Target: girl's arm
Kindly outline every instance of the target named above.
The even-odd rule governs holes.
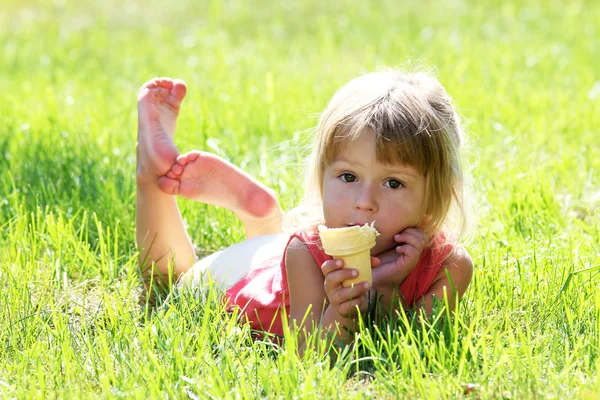
[[[348,330],[353,330],[355,321],[351,312],[347,313],[348,317],[343,317],[333,305],[329,304],[325,290],[325,285],[333,286],[338,279],[341,288],[341,281],[352,277],[353,270],[342,270],[340,266],[331,261],[327,261],[328,276],[333,276],[336,280],[329,279],[329,284],[325,282],[324,274],[303,242],[297,238],[293,238],[287,250],[285,263],[290,297],[290,315],[289,322],[291,330],[297,330],[300,355],[304,352],[306,336],[316,327],[322,327],[324,338],[331,332],[338,339],[344,343],[348,343],[351,339]],[[342,288],[339,292],[344,311],[350,308],[349,301],[344,301],[348,290]],[[359,308],[364,309],[367,302],[363,305],[359,299],[354,299],[353,302],[360,302]],[[365,293],[359,292],[357,298]]]
[[[286,251],[285,258],[285,262],[288,284],[290,300],[290,314],[289,323],[291,330],[297,329],[301,332],[305,329],[310,331],[313,327],[320,323],[321,316],[326,308],[326,297],[324,289],[324,277],[312,255],[303,242],[297,238],[293,238],[290,243]],[[303,338],[303,335],[298,337],[301,343]]]
[[[431,315],[433,304],[433,295],[439,300],[444,302],[444,291],[448,298],[448,304],[453,312],[456,304],[455,294],[460,300],[468,287],[472,278],[474,269],[472,260],[468,252],[463,246],[457,245],[454,252],[446,259],[442,267],[435,278],[429,290],[420,302],[416,302],[415,306],[424,308],[427,315]],[[450,283],[446,274],[447,270],[452,282]]]
[[[421,228],[407,228],[398,234],[394,235],[394,239],[398,245],[372,258],[373,274],[373,286],[377,292],[376,295],[380,300],[379,304],[386,310],[393,310],[397,308],[400,300],[400,294],[399,287],[413,269],[417,265],[427,241],[425,233]]]
[[[455,302],[454,295],[457,294],[461,298],[470,283],[473,272],[473,264],[470,256],[464,247],[457,245],[454,252],[445,260],[442,267],[434,279],[432,285],[422,299],[415,304],[416,308],[423,307],[428,315],[430,315],[433,307],[433,296],[437,296],[438,300],[443,301],[445,288],[448,298],[448,304],[454,307]],[[380,303],[386,312],[397,309],[400,303],[400,295],[399,284],[394,281],[383,281],[373,285],[376,292],[374,295],[379,297]],[[399,269],[395,277],[401,282],[405,279],[408,274],[413,268],[407,268]],[[378,264],[386,262],[392,256],[389,252],[381,256],[381,261],[376,259],[373,263],[375,272]],[[448,271],[452,281],[452,286],[445,272]],[[452,290],[453,285],[457,292]]]

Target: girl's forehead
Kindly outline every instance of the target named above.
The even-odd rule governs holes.
[[[359,133],[336,137],[330,147],[329,152],[331,158],[337,157],[341,154],[351,151],[364,154],[365,157],[370,156],[369,152],[374,152],[374,155],[378,162],[385,164],[395,165],[400,164],[407,164],[405,157],[402,153],[406,153],[404,149],[408,150],[407,144],[403,144],[395,143],[388,139],[376,134],[371,130],[365,130]]]
[[[364,129],[360,130],[354,129],[346,129],[334,136],[331,142],[331,150],[336,153],[346,151],[351,147],[371,148],[375,149],[378,141],[377,136],[371,129]]]
[[[344,148],[339,148],[337,152],[335,152],[327,163],[330,165],[334,163],[343,163],[352,165],[363,166],[369,164],[378,166],[382,172],[402,172],[416,177],[425,175],[416,167],[418,166],[406,162],[401,159],[396,158],[389,160],[383,157],[378,157],[377,154],[376,148],[365,148],[360,146],[352,147],[350,152],[348,151],[349,147],[347,146]],[[375,151],[375,154],[369,154],[369,152]]]
[[[338,136],[330,145],[324,160],[327,165],[339,160],[350,162],[354,159],[360,162],[364,162],[370,159],[369,163],[374,163],[381,164],[383,168],[395,169],[400,168],[405,170],[409,170],[415,174],[423,176],[427,175],[426,167],[421,152],[415,148],[416,143],[406,142],[395,143],[395,142],[379,135],[370,130],[366,130],[355,135]]]

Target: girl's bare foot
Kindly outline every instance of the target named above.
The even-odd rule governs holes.
[[[145,275],[149,275],[151,266],[155,267],[154,274],[167,276],[172,269],[176,275],[186,271],[196,260],[195,252],[178,208],[175,198],[162,192],[157,185],[158,178],[166,173],[176,161],[179,152],[173,141],[174,132],[180,105],[186,93],[186,87],[183,81],[166,78],[155,78],[144,84],[140,90],[138,97],[137,177],[136,198],[136,241],[140,254],[140,263]]]
[[[281,229],[281,210],[273,190],[267,187],[231,163],[211,153],[197,151],[193,151],[178,157],[176,162],[166,174],[158,179],[158,184],[162,191],[169,194],[181,196],[193,200],[226,208],[235,212],[242,221],[246,227],[248,238],[258,234],[279,233]]]
[[[179,152],[173,141],[176,123],[181,103],[185,97],[187,89],[185,83],[181,80],[166,78],[155,78],[144,84],[140,90],[138,97],[138,131],[137,154],[137,170],[138,184],[155,184],[158,178],[168,172],[176,161]]]

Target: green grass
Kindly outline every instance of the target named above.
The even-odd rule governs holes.
[[[520,1],[294,2],[130,2],[6,1],[0,9],[0,266],[0,393],[3,398],[93,397],[176,398],[377,398],[600,398],[600,290],[600,171],[599,119],[600,111],[600,7],[596,1]],[[353,347],[326,357],[327,345],[300,360],[290,340],[282,349],[250,339],[250,331],[223,310],[213,292],[200,298],[189,292],[158,308],[150,305],[139,283],[134,235],[136,98],[140,84],[155,76],[182,77],[190,86],[176,135],[180,149],[208,149],[229,159],[277,190],[285,209],[296,205],[302,192],[298,174],[310,130],[333,92],[353,76],[385,66],[432,66],[466,117],[472,145],[467,157],[473,169],[479,201],[478,224],[468,248],[476,264],[474,279],[454,318],[443,314],[428,322],[403,315],[394,325],[362,330]],[[213,251],[243,239],[241,224],[228,212],[183,201],[180,205],[195,244],[203,251]]]

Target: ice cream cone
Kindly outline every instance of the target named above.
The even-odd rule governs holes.
[[[347,287],[360,282],[366,281],[372,284],[372,279],[370,255],[370,249],[375,246],[375,238],[379,234],[372,224],[370,225],[356,226],[330,229],[323,225],[319,226],[319,231],[320,237],[325,253],[337,259],[342,259],[344,262],[344,268],[352,268],[358,270],[359,274],[357,278],[344,281],[343,286]]]

